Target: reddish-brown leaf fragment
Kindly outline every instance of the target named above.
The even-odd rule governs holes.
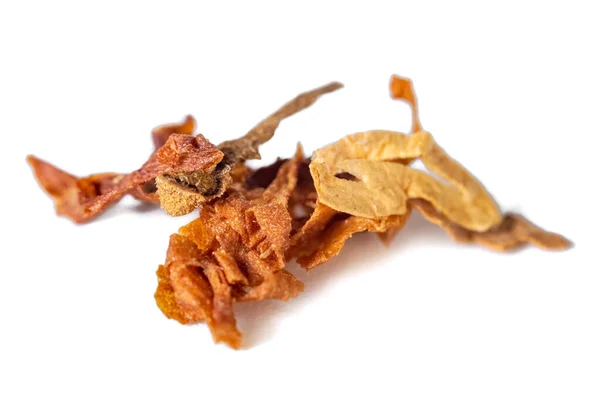
[[[213,254],[215,258],[221,267],[225,275],[227,282],[231,285],[240,284],[246,286],[249,284],[248,280],[239,267],[237,262],[234,257],[229,254],[221,249],[217,249]]]
[[[157,275],[159,279],[159,285],[155,294],[155,298],[160,308],[167,317],[175,319],[182,323],[188,323],[206,321],[210,329],[215,343],[224,342],[233,348],[239,348],[241,341],[241,335],[237,329],[233,315],[231,289],[225,278],[223,271],[208,257],[203,254],[191,240],[178,234],[171,235],[165,266],[160,266]]]
[[[321,203],[317,202],[315,209],[306,223],[302,227],[291,239],[290,247],[287,253],[287,259],[306,257],[315,251],[319,244],[319,239],[326,227],[335,216],[342,215],[335,210]]]
[[[241,333],[237,329],[232,307],[233,305],[232,289],[226,279],[224,272],[215,264],[211,262],[207,262],[204,266],[204,274],[207,278],[211,286],[213,293],[213,300],[212,319],[208,321],[209,326],[215,343],[224,342],[234,349],[240,348],[242,339]]]
[[[346,241],[355,233],[366,231],[373,232],[384,232],[394,227],[402,227],[408,219],[409,213],[401,215],[393,216],[380,219],[374,219],[352,216],[342,220],[331,222],[333,223],[316,238],[318,245],[312,253],[298,258],[297,260],[300,265],[309,270],[327,261],[340,253]]]
[[[254,201],[255,204],[246,211],[246,223],[248,234],[249,246],[257,249],[260,257],[264,259],[274,256],[278,265],[282,268],[285,263],[285,251],[289,245],[292,223],[291,217],[288,210],[288,202],[292,192],[296,186],[297,181],[298,167],[304,158],[301,146],[299,146],[295,157],[282,165],[275,178],[259,198]]]
[[[94,216],[105,209],[107,205],[119,199],[137,186],[143,185],[161,175],[175,176],[196,171],[209,171],[214,169],[216,165],[223,157],[222,153],[201,135],[193,136],[172,134],[163,147],[156,151],[141,168],[125,176],[111,188],[109,192],[82,205],[88,219]]]
[[[123,179],[124,175],[113,173],[96,174],[83,178],[79,178],[64,171],[30,154],[27,159],[41,187],[53,198],[57,215],[64,215],[79,223],[87,221],[90,217],[83,204],[90,203],[99,197],[110,193],[111,189]],[[115,196],[105,202],[106,206],[119,200],[126,193],[122,193],[120,197]]]
[[[162,207],[170,214],[175,216],[187,214],[203,204],[221,196],[240,177],[235,170],[238,165],[248,159],[259,159],[260,155],[258,151],[259,146],[270,140],[282,120],[310,106],[322,95],[337,90],[343,86],[336,82],[301,94],[272,114],[256,126],[245,135],[237,139],[221,143],[218,147],[224,154],[223,159],[214,170],[203,174],[183,172],[172,178],[168,175],[157,177],[156,182]]]
[[[170,280],[176,301],[183,312],[192,316],[193,321],[205,321],[210,324],[212,317],[212,291],[210,286],[198,267],[181,262],[174,262],[169,265],[170,273]]]
[[[171,285],[170,278],[170,268],[160,264],[156,273],[158,280],[158,286],[154,295],[156,303],[159,308],[167,318],[175,320],[182,324],[186,324],[203,321],[201,317],[193,313],[185,313],[179,306],[175,298],[174,291]]]
[[[154,204],[160,204],[160,200],[156,191],[157,189],[154,182],[147,182],[146,184],[135,187],[128,193],[137,200],[147,203]]]
[[[167,124],[156,127],[152,130],[152,139],[154,144],[155,150],[157,150],[164,145],[172,134],[192,135],[195,129],[196,123],[195,119],[191,115],[187,115],[183,122],[179,123],[171,124]]]
[[[266,276],[261,284],[255,287],[250,288],[247,292],[238,298],[238,301],[258,301],[268,299],[276,299],[286,301],[299,295],[304,289],[304,283],[300,281],[292,274],[288,271],[283,269]]]
[[[141,168],[129,174],[116,174],[112,173],[96,174],[82,178],[78,178],[59,169],[33,156],[27,158],[40,184],[54,199],[58,215],[65,215],[79,224],[90,220],[130,192],[139,199],[154,201],[155,197],[150,194],[144,194],[142,186],[153,181],[159,175],[166,174],[170,176],[197,171],[214,170],[215,166],[223,158],[223,153],[211,144],[201,135],[195,136],[172,134],[163,147],[153,154]]]
[[[300,146],[295,157],[282,163],[266,188],[231,190],[226,195],[202,207],[199,218],[180,228],[179,235],[172,235],[165,267],[159,268],[159,289],[156,294],[157,302],[165,314],[182,321],[203,319],[208,325],[216,342],[223,341],[235,349],[241,344],[241,335],[236,327],[232,306],[233,301],[257,301],[270,298],[288,300],[302,292],[304,284],[284,269],[286,261],[284,255],[289,245],[291,230],[291,216],[288,211],[290,197],[297,184],[299,167],[305,159]],[[171,286],[164,283],[168,278]]]
[[[180,276],[188,273],[187,268],[197,268],[201,265],[199,261],[202,255],[194,243],[185,237],[178,235],[172,235],[170,238],[169,246],[164,266],[160,265],[157,271],[158,285],[155,295],[155,299],[159,308],[169,318],[174,319],[183,324],[198,322],[205,319],[204,313],[189,305],[183,306],[177,299],[183,297],[180,288],[177,295],[172,284],[173,280],[179,282]],[[175,275],[172,274],[175,269]]]

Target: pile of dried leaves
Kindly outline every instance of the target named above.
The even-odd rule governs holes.
[[[403,228],[413,209],[443,229],[457,242],[474,242],[502,252],[529,243],[548,250],[567,249],[571,243],[562,236],[542,230],[520,215],[502,212],[484,186],[460,164],[449,156],[421,126],[414,92],[410,80],[393,75],[390,84],[392,98],[408,101],[413,110],[413,126],[409,134],[379,130],[356,133],[315,151],[310,159],[306,158],[300,144],[293,158],[277,160],[274,164],[254,170],[245,165],[246,160],[260,158],[258,147],[270,139],[282,120],[311,105],[322,95],[342,88],[341,84],[333,83],[300,95],[269,116],[241,138],[215,146],[200,134],[194,136],[195,120],[189,115],[182,123],[157,127],[152,133],[155,150],[141,168],[129,174],[103,173],[78,178],[30,155],[28,160],[40,184],[54,199],[57,212],[79,223],[88,221],[128,194],[141,201],[160,204],[170,215],[183,215],[200,208],[199,217],[171,235],[165,263],[157,268],[158,284],[155,299],[163,314],[184,324],[206,321],[216,342],[224,342],[234,348],[240,348],[242,337],[236,326],[233,308],[235,302],[271,299],[288,300],[303,292],[303,283],[284,268],[293,258],[308,271],[339,254],[346,240],[359,231],[376,232],[386,245]],[[421,160],[430,173],[411,168],[411,162]]]

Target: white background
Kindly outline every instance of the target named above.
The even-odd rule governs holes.
[[[594,1],[412,2],[365,2],[360,6],[319,2],[278,3],[178,2],[81,2],[8,0],[0,4],[0,126],[2,130],[2,251],[0,305],[0,399],[185,398],[246,398],[279,399],[336,397],[429,399],[600,399],[600,278],[598,256],[598,171],[599,104],[598,15]],[[140,207],[130,198],[91,224],[80,226],[55,216],[51,200],[39,189],[25,163],[26,154],[32,153],[77,174],[138,169],[152,149],[149,131],[157,124],[180,121],[187,112],[196,116],[200,131],[215,143],[239,136],[294,95],[336,79],[347,86],[282,124],[275,138],[262,149],[264,163],[291,154],[300,139],[308,152],[353,132],[378,128],[406,131],[410,126],[409,107],[389,99],[387,84],[392,72],[412,78],[419,98],[423,125],[447,151],[482,179],[504,209],[522,212],[534,222],[572,238],[577,247],[558,254],[533,248],[506,255],[455,243],[416,214],[390,248],[383,247],[372,234],[353,238],[339,257],[307,275],[293,264],[290,269],[306,282],[306,292],[288,303],[245,304],[236,308],[246,347],[238,352],[213,344],[207,326],[184,327],[164,317],[154,304],[155,270],[164,257],[169,235],[194,215],[171,219],[160,210]]]

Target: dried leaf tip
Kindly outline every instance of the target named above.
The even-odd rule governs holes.
[[[176,123],[166,124],[155,127],[152,131],[152,137],[155,149],[157,150],[165,144],[170,136],[173,134],[192,135],[195,130],[196,126],[196,122],[193,116],[187,115],[182,123]]]
[[[412,132],[417,132],[422,130],[422,126],[420,122],[418,109],[416,96],[412,82],[410,79],[396,75],[392,75],[389,86],[390,86],[390,93],[392,98],[395,99],[402,100],[408,103],[412,110],[412,117],[413,123],[412,128]]]

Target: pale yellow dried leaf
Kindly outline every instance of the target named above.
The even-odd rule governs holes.
[[[313,158],[310,168],[314,179],[319,201],[338,211],[367,218],[378,218],[406,213],[406,200],[413,198],[421,198],[430,202],[453,222],[475,231],[484,231],[500,222],[501,216],[500,211],[494,200],[480,183],[463,167],[451,158],[430,139],[423,139],[429,135],[422,132],[417,133],[421,140],[409,142],[406,135],[374,131],[357,134],[360,140],[345,141],[341,147],[347,155],[348,142],[359,143],[361,158],[345,159],[329,155],[328,159],[334,159],[335,164],[328,164],[318,151]],[[399,158],[420,153],[424,165],[447,181],[447,184],[434,176],[398,163],[381,161],[394,158],[394,152],[388,150],[402,147],[410,144],[416,145],[417,149],[405,148],[395,154]],[[341,172],[345,172],[357,177],[358,181],[342,179],[335,176]],[[335,152],[335,146],[328,148],[329,152]],[[385,145],[380,144],[383,137]]]
[[[407,209],[406,202],[410,199],[423,199],[428,201],[447,218],[451,221],[473,231],[482,232],[501,222],[501,213],[495,201],[482,184],[459,163],[453,159],[435,142],[430,133],[423,131],[419,121],[414,92],[410,80],[394,76],[390,82],[392,97],[405,100],[410,104],[413,110],[413,133],[407,134],[377,130],[349,135],[337,142],[317,150],[313,155],[310,168],[320,202],[338,211],[366,218],[378,218],[404,214]],[[432,175],[404,165],[419,157]],[[355,179],[345,179],[350,175]]]

